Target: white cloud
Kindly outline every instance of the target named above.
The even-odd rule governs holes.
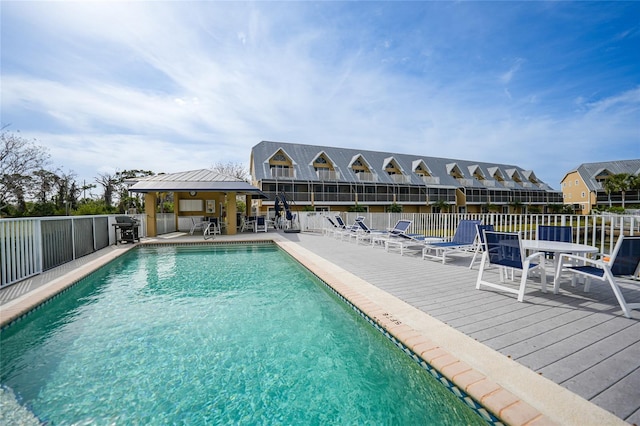
[[[511,82],[515,75],[520,69],[523,63],[524,63],[524,59],[522,58],[516,58],[513,64],[509,70],[501,75],[500,79],[503,84],[507,84]]]
[[[207,167],[219,161],[248,162],[251,147],[261,140],[277,140],[516,164],[533,169],[539,177],[556,187],[565,170],[557,165],[560,158],[574,166],[589,159],[586,147],[601,147],[606,140],[633,140],[631,120],[638,110],[640,88],[622,91],[592,103],[585,93],[567,100],[567,106],[582,108],[561,114],[550,113],[549,99],[564,88],[516,86],[526,59],[515,57],[506,72],[495,66],[479,69],[460,63],[463,72],[454,75],[437,73],[443,59],[434,34],[430,34],[429,46],[418,46],[424,63],[420,68],[411,60],[382,63],[382,57],[409,58],[385,37],[376,42],[358,43],[354,34],[336,26],[323,26],[306,18],[311,12],[301,3],[272,4],[199,2],[187,8],[173,2],[95,3],[62,3],[23,6],[21,17],[57,50],[31,59],[32,72],[2,71],[2,108],[13,123],[18,128],[51,148],[56,163],[91,177],[93,171],[135,168],[169,172]],[[29,122],[31,115],[44,115],[57,125],[48,132]],[[367,49],[383,45],[384,53]]]

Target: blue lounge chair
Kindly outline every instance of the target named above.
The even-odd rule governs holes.
[[[546,275],[544,267],[544,252],[537,252],[525,257],[521,242],[521,233],[494,232],[484,230],[485,251],[483,253],[480,267],[476,283],[476,289],[481,289],[481,286],[485,286],[508,292],[517,294],[519,303],[523,301],[528,274],[533,270],[538,270],[540,273],[542,291],[546,293]],[[506,285],[507,271],[521,270],[522,274],[519,286],[516,288]],[[492,265],[499,267],[499,283],[488,281],[485,278],[485,273]],[[539,263],[532,263],[535,259]]]
[[[357,225],[361,228],[359,230],[356,234],[356,244],[359,244],[360,241],[367,241],[372,244],[373,238],[377,236],[382,236],[388,233],[384,230],[373,229],[369,228],[365,223],[364,218],[361,220],[356,220]]]
[[[421,253],[428,243],[442,242],[444,240],[439,237],[427,236],[420,234],[411,234],[405,233],[399,235],[395,238],[389,239],[385,242],[385,248],[388,252],[393,248],[399,249],[401,256],[407,250],[420,251]]]
[[[386,246],[385,242],[392,239],[397,238],[402,234],[406,234],[408,230],[412,223],[412,220],[398,220],[393,228],[383,233],[379,234],[372,235],[371,242],[372,246],[375,246],[376,243]]]
[[[326,218],[330,225],[325,227],[323,232],[327,235],[331,234],[331,235],[335,236],[335,233],[340,231],[341,229],[330,217],[326,216]]]
[[[429,258],[441,260],[445,265],[447,254],[458,252],[469,252],[475,250],[476,246],[476,233],[477,235],[476,225],[482,224],[480,220],[461,220],[458,225],[451,241],[443,242],[427,243],[422,254],[423,259]]]
[[[359,216],[355,218],[354,224],[350,225],[345,224],[340,215],[336,215],[335,218],[338,224],[340,229],[336,233],[336,237],[340,236],[341,241],[345,236],[350,238],[356,236],[356,232],[361,228],[357,223],[359,221],[364,220],[364,216]]]
[[[559,279],[563,271],[573,273],[573,279],[577,274],[586,277],[585,289],[588,293],[591,280],[595,279],[604,282],[608,282],[625,316],[631,318],[631,309],[640,309],[640,303],[626,303],[623,295],[615,278],[627,276],[637,280],[640,269],[640,236],[620,236],[612,253],[608,260],[587,258],[569,254],[560,254],[555,277],[554,293],[559,292]],[[564,261],[572,261],[580,266],[564,265]]]

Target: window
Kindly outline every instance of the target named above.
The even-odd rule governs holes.
[[[581,197],[584,198],[585,198],[586,195],[584,191],[581,193]]]
[[[270,166],[271,172],[271,176],[274,177],[289,177],[291,176],[290,171],[290,169],[288,165],[282,165],[278,164],[278,165],[271,164]]]

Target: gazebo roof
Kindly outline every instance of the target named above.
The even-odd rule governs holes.
[[[268,198],[260,189],[239,178],[219,173],[212,170],[204,169],[190,171],[157,175],[140,178],[131,179],[127,182],[134,184],[129,187],[129,191],[142,193],[155,192],[184,192],[188,191],[209,192],[235,192],[239,194],[249,194],[256,198]]]

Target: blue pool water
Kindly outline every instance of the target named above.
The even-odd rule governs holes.
[[[40,420],[53,424],[380,424],[461,425],[486,424],[480,417],[330,291],[319,280],[274,245],[260,246],[183,247],[151,247],[135,249],[88,277],[48,303],[0,333],[1,383],[14,392],[19,402],[29,408]]]

